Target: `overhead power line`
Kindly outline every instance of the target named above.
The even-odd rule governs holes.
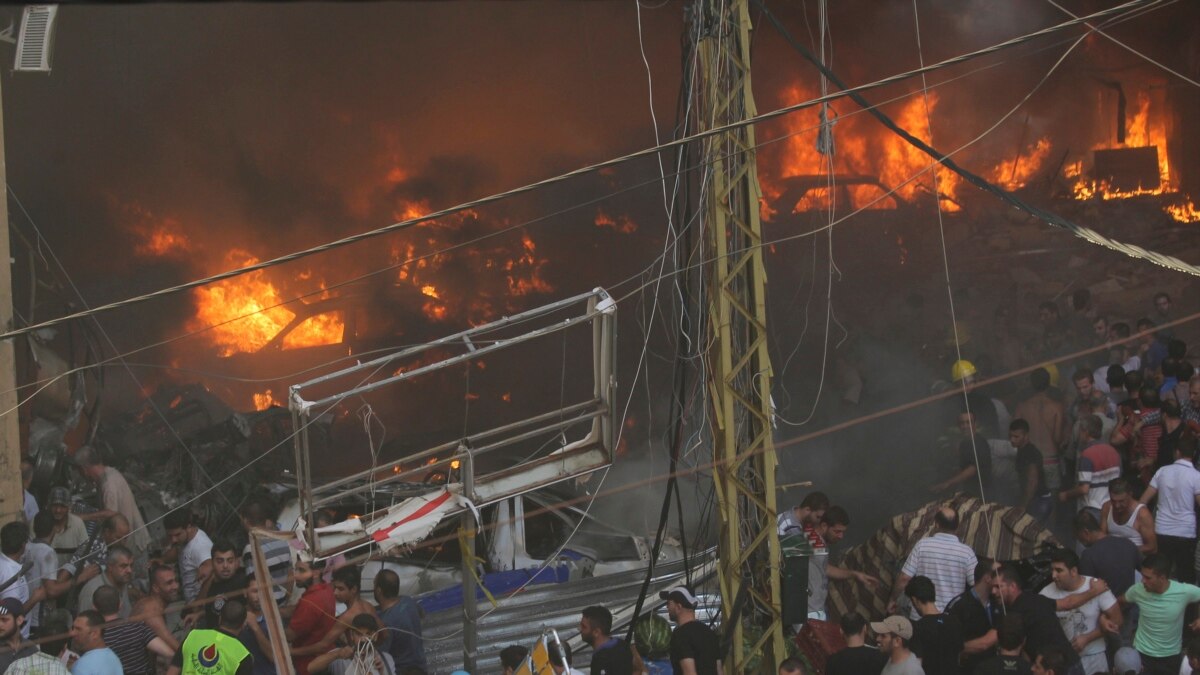
[[[579,168],[556,176],[413,218],[257,263],[203,278],[8,331],[0,335],[0,339],[7,339],[73,320],[171,295],[219,281],[290,262],[383,235],[407,229],[420,224],[531,192],[581,176],[746,126],[774,119],[816,105],[884,86],[955,65],[1022,44],[1087,22],[1133,10],[1161,4],[1161,0],[1131,0],[1120,5],[1067,21],[923,67],[890,76],[848,89],[842,83],[843,90],[697,133],[628,154]],[[1200,276],[1200,269],[1192,267],[1193,273]],[[1136,249],[1148,255],[1152,252]],[[1158,256],[1163,259],[1174,260],[1166,256]]]
[[[1152,251],[1136,245],[1115,240],[1086,227],[1074,223],[1059,215],[1037,207],[970,171],[898,125],[888,116],[873,105],[854,88],[850,88],[794,37],[760,0],[755,0],[765,15],[790,45],[832,82],[843,88],[852,100],[869,111],[872,116],[911,145],[932,157],[938,163],[961,176],[964,180],[1047,223],[1066,230],[1089,242],[1131,257],[1149,261],[1166,268],[1200,277],[1200,268],[1175,257]]]

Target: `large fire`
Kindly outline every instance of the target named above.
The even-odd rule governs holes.
[[[432,322],[442,322],[455,318],[464,319],[469,325],[479,325],[518,308],[515,299],[532,294],[546,294],[555,290],[542,274],[549,260],[538,255],[536,242],[527,232],[519,233],[520,249],[511,251],[511,237],[481,243],[451,252],[437,252],[453,245],[462,233],[478,227],[481,215],[471,209],[434,221],[423,223],[417,228],[406,231],[392,243],[389,258],[391,264],[397,266],[396,280],[417,290],[423,298],[420,311]],[[401,201],[394,209],[395,218],[412,218],[429,211],[427,204]]]
[[[1153,148],[1157,151],[1158,174],[1158,184],[1121,189],[1087,174],[1082,159],[1071,163],[1064,170],[1065,177],[1072,181],[1072,193],[1077,200],[1099,199],[1104,200],[1115,200],[1148,195],[1178,195],[1177,202],[1163,206],[1163,211],[1177,221],[1184,223],[1200,221],[1200,214],[1188,196],[1178,193],[1178,184],[1172,172],[1167,142],[1170,131],[1170,116],[1164,113],[1166,103],[1160,96],[1153,99],[1148,89],[1142,89],[1137,92],[1132,110],[1125,124],[1125,143],[1118,143],[1115,138],[1096,144],[1091,150],[1110,150],[1122,148]]]
[[[833,128],[835,147],[832,169],[838,178],[834,181],[840,210],[867,208],[874,209],[896,208],[897,199],[908,202],[938,194],[942,209],[953,212],[960,210],[954,196],[962,180],[957,174],[940,167],[936,170],[936,186],[929,156],[866,116],[858,115],[853,117],[837,118]],[[784,206],[793,212],[828,209],[830,202],[829,188],[820,183],[830,171],[829,160],[816,148],[818,115],[814,113],[786,116],[783,123],[787,137],[776,169],[763,171],[764,192],[771,203],[783,196],[797,179],[814,182],[795,203]],[[924,96],[913,96],[905,100],[893,117],[900,126],[927,142],[929,124]],[[783,92],[782,103],[788,105],[812,99],[815,92],[795,83]],[[928,115],[933,115],[940,99],[935,91],[928,94]],[[882,198],[887,190],[894,190],[895,197]],[[768,208],[763,215],[770,218],[771,212]]]
[[[189,325],[189,330],[199,330],[212,326],[208,334],[222,356],[229,356],[239,352],[255,352],[263,348],[292,323],[297,314],[284,306],[275,307],[286,299],[267,277],[265,269],[250,273],[198,288],[194,292],[197,314]],[[280,347],[288,349],[341,343],[345,325],[335,311],[308,317],[284,336]],[[256,264],[258,259],[246,252],[234,250],[228,257],[232,267]]]

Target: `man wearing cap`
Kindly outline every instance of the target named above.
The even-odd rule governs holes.
[[[90,446],[82,446],[74,453],[74,460],[83,476],[96,484],[101,501],[102,510],[83,516],[84,520],[97,520],[106,519],[116,514],[124,516],[130,526],[129,541],[125,543],[137,555],[145,553],[150,543],[150,538],[143,519],[127,481],[119,471],[106,465],[98,452]]]
[[[50,544],[55,550],[59,558],[59,565],[66,564],[79,546],[87,542],[89,537],[83,520],[70,511],[71,499],[70,491],[65,487],[54,487],[50,493],[48,507],[54,519],[54,528],[50,540]]]
[[[9,523],[0,528],[0,585],[5,586],[0,592],[0,598],[15,598],[23,608],[30,599],[28,584],[24,576],[26,569],[22,567],[21,561],[29,538],[29,529],[26,523],[18,521]],[[22,623],[20,631],[23,638],[29,638],[29,625]]]
[[[123,516],[116,514],[104,521],[97,534],[79,546],[71,556],[69,561],[59,568],[57,580],[45,580],[40,590],[50,599],[58,598],[77,584],[82,585],[89,581],[100,573],[100,566],[107,558],[109,546],[123,540],[129,532],[129,524]]]
[[[912,623],[905,617],[893,615],[880,622],[872,622],[870,626],[877,636],[880,652],[888,657],[880,675],[925,675],[920,660],[910,651],[909,642],[913,636]]]
[[[723,667],[721,661],[720,642],[714,631],[702,622],[696,620],[695,612],[698,602],[691,589],[682,585],[659,593],[660,599],[665,599],[670,619],[677,624],[671,636],[670,653],[673,675],[723,675]]]
[[[0,673],[6,672],[14,661],[36,653],[39,649],[36,645],[23,642],[21,632],[24,623],[23,612],[23,604],[15,598],[7,597],[0,600],[0,649]]]

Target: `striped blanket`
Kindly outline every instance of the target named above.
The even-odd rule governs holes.
[[[977,498],[959,494],[946,502],[932,502],[915,511],[899,515],[865,542],[848,550],[838,565],[851,570],[862,571],[881,579],[881,585],[873,591],[853,581],[830,581],[827,609],[830,621],[837,621],[843,613],[855,609],[868,618],[884,616],[890,591],[899,575],[903,563],[916,542],[934,532],[934,516],[943,503],[956,509],[960,518],[959,538],[973,548],[977,556],[1003,561],[1023,559],[1032,556],[1046,544],[1059,545],[1052,534],[1021,509],[993,503],[984,504]]]

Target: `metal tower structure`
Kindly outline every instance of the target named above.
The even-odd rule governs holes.
[[[771,373],[766,328],[765,280],[759,207],[761,192],[756,169],[755,132],[750,125],[716,134],[705,141],[705,160],[711,171],[705,206],[710,267],[707,290],[708,318],[714,344],[707,355],[714,438],[714,483],[719,506],[719,580],[728,651],[724,659],[727,673],[743,674],[751,660],[759,660],[760,670],[772,670],[785,653],[781,606],[781,553],[776,528],[776,458],[771,429]],[[700,99],[698,118],[710,130],[738,122],[756,114],[751,85],[750,41],[751,27],[747,0],[696,0],[693,19],[699,21]]]

